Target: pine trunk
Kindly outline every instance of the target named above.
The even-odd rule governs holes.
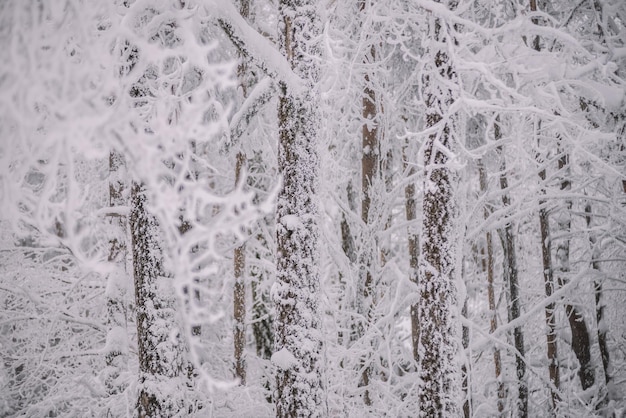
[[[510,301],[508,309],[508,318],[509,322],[513,321],[520,317],[521,313],[517,261],[515,247],[515,236],[513,230],[513,222],[508,221],[502,231],[502,241],[504,257],[504,280],[508,285]],[[514,346],[516,350],[516,373],[518,381],[518,398],[517,407],[519,417],[526,418],[528,415],[528,389],[526,371],[524,336],[522,328],[519,324],[513,329],[514,341]],[[505,209],[511,204],[508,192],[508,179],[506,173],[506,159],[503,153],[502,147],[498,146],[497,150],[500,155],[501,161],[500,187],[502,191],[502,203]],[[501,139],[501,134],[498,120],[494,126],[494,136],[497,142]]]
[[[590,336],[583,313],[576,305],[565,303],[565,309],[570,327],[572,338],[571,346],[579,362],[579,376],[582,388],[585,390],[593,386],[595,382],[595,374],[591,356],[591,343]],[[571,217],[572,201],[566,198],[564,207],[557,214],[557,229],[559,236],[564,237],[557,240],[556,257],[556,267],[559,286],[564,286],[568,281],[568,275],[570,271],[569,255],[570,251],[569,235],[571,231]],[[568,178],[569,174],[569,155],[565,152],[559,160],[559,169],[562,173],[563,177],[561,181],[561,191],[569,191],[571,188],[571,184]]]
[[[139,367],[139,377],[137,410],[139,417],[162,418],[174,416],[179,412],[182,402],[170,393],[176,393],[175,387],[180,386],[178,380],[185,364],[183,356],[184,344],[170,335],[176,326],[173,290],[169,278],[165,277],[162,265],[162,258],[157,220],[148,212],[145,186],[134,182],[131,189],[131,210],[130,214],[137,323],[137,339]]]
[[[410,270],[410,280],[417,286],[419,282],[418,270],[419,264],[419,235],[415,233],[410,225],[417,217],[417,206],[415,196],[415,185],[413,181],[409,181],[405,187],[405,211],[407,222],[409,225],[407,233],[408,237],[409,264]],[[419,304],[417,302],[412,304],[410,310],[413,354],[414,360],[419,363],[418,351],[420,331],[420,325],[418,313]],[[416,172],[414,165],[408,165],[406,146],[403,149],[403,155],[404,167],[407,177],[412,177]]]
[[[550,389],[551,397],[551,406],[554,411],[560,399],[558,392],[560,388],[560,373],[558,357],[558,350],[556,330],[555,307],[555,303],[551,302],[545,306],[545,315],[547,331],[546,338],[549,376],[552,386]],[[551,241],[548,215],[545,206],[545,201],[540,201],[539,217],[540,225],[542,257],[542,263],[546,297],[548,298],[554,293],[554,286],[553,271],[551,259]],[[545,181],[546,173],[544,168],[539,174],[542,181]]]
[[[487,281],[488,303],[491,315],[490,324],[490,333],[494,333],[498,327],[496,304],[495,300],[494,277],[493,237],[491,231],[487,231],[485,235],[485,239],[486,255],[484,247],[481,249],[482,259],[482,267],[483,273],[486,273]],[[493,356],[494,360],[495,374],[497,382],[498,401],[497,404],[499,414],[503,413],[506,400],[506,392],[503,381],[501,377],[502,368],[501,355],[500,350],[495,346]],[[479,159],[478,164],[480,189],[484,196],[487,191],[487,175],[483,163]],[[484,219],[489,220],[490,212],[486,205],[483,211]]]
[[[127,315],[127,309],[126,294],[127,290],[126,281],[127,277],[125,269],[126,257],[126,217],[116,214],[111,214],[109,222],[110,230],[108,262],[113,264],[113,270],[107,277],[106,297],[107,301],[107,333],[105,349],[105,354],[106,369],[104,373],[105,385],[109,394],[113,395],[123,392],[125,384],[118,380],[121,374],[128,366]],[[123,194],[125,186],[124,176],[125,166],[124,158],[117,151],[111,151],[109,155],[109,207],[122,206],[126,204]]]
[[[365,123],[362,127],[362,155],[361,164],[362,168],[361,185],[362,200],[361,211],[361,217],[364,227],[362,238],[361,265],[359,275],[359,284],[360,288],[358,306],[360,315],[365,323],[361,324],[359,333],[362,338],[371,324],[374,299],[373,270],[375,269],[376,245],[375,233],[370,213],[370,208],[372,200],[372,187],[378,176],[379,158],[379,153],[376,99],[375,93],[371,86],[370,75],[366,74],[364,80],[365,84],[362,102],[362,113]],[[371,353],[361,363],[362,370],[360,385],[365,388],[363,399],[365,404],[369,406],[372,402],[368,387],[372,376]],[[373,46],[370,51],[371,59],[375,60],[375,50]],[[361,2],[361,10],[365,7],[365,2]]]
[[[419,300],[418,315],[420,322],[418,354],[418,370],[420,379],[418,385],[418,397],[420,404],[420,416],[426,417],[439,416],[455,416],[460,414],[459,398],[461,398],[459,368],[455,360],[458,350],[458,334],[459,312],[455,312],[456,292],[454,281],[455,240],[454,233],[454,214],[455,210],[452,181],[453,174],[447,165],[452,144],[451,123],[442,119],[453,100],[453,94],[436,79],[440,77],[452,80],[456,77],[446,50],[447,29],[438,18],[433,18],[430,27],[431,46],[425,55],[428,59],[424,87],[424,96],[426,100],[426,128],[440,127],[437,132],[428,136],[424,145],[424,176],[423,219],[420,240],[419,279],[418,288]]]
[[[321,32],[315,1],[280,0],[279,5],[279,42],[282,53],[286,56],[296,74],[301,77],[306,86],[302,91],[288,91],[287,86],[281,82],[279,88],[279,138],[278,165],[283,181],[277,200],[276,234],[277,238],[276,282],[273,289],[273,298],[276,306],[275,337],[276,351],[271,358],[276,367],[276,413],[278,417],[294,417],[299,416],[316,417],[325,415],[325,404],[321,381],[321,358],[322,342],[320,332],[321,323],[318,309],[320,288],[318,243],[319,235],[317,197],[319,163],[318,159],[319,95],[316,85],[319,77],[316,57],[320,55],[317,43]]]
[[[245,258],[246,246],[243,244],[234,249],[234,279],[235,279],[233,292],[234,340],[235,375],[239,380],[242,385],[246,385],[246,368],[244,351],[246,343],[245,322],[246,311],[245,296],[245,273],[246,263]],[[238,152],[235,170],[236,184],[240,183],[245,162],[245,154]]]
[[[235,248],[233,256],[234,279],[233,298],[233,307],[234,327],[233,334],[235,369],[235,375],[239,380],[241,385],[246,385],[246,371],[245,356],[244,352],[246,343],[245,322],[246,311],[245,298],[246,294],[245,277],[246,262],[245,258],[246,252],[246,248],[245,243]],[[238,69],[238,77],[244,99],[248,96],[247,91],[247,66],[241,55]],[[235,184],[238,185],[241,181],[246,161],[246,156],[243,151],[239,151],[236,156],[235,175]],[[243,18],[248,20],[250,15],[250,4],[249,0],[240,0],[240,13]]]

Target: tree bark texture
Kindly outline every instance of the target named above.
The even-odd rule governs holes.
[[[419,280],[418,272],[419,264],[419,234],[413,231],[410,225],[407,232],[408,236],[409,266],[410,268],[410,279],[417,287]],[[414,360],[418,363],[419,361],[418,351],[420,330],[419,313],[419,303],[412,303],[410,310],[413,353]],[[417,217],[417,205],[415,195],[415,185],[411,180],[405,187],[405,213],[408,224],[415,221]],[[409,178],[416,174],[416,170],[414,165],[408,165],[407,147],[405,146],[403,149],[404,170]]]
[[[175,327],[174,297],[169,279],[164,276],[157,220],[148,212],[146,190],[142,184],[133,183],[131,190],[131,199],[130,226],[131,230],[137,325],[137,335],[139,370],[139,377],[137,410],[139,417],[164,418],[176,415],[182,406],[178,401],[177,384],[185,363],[183,355],[184,349],[183,343],[171,335]]]
[[[556,330],[555,307],[555,303],[551,302],[545,306],[545,314],[547,330],[546,338],[547,340],[547,355],[549,363],[548,367],[550,380],[553,386],[550,391],[551,395],[552,409],[556,408],[557,403],[560,399],[558,393],[560,386],[560,372],[558,358],[558,350]],[[545,199],[539,202],[540,207],[539,212],[540,229],[541,237],[542,261],[545,290],[546,297],[550,297],[555,291],[551,255],[551,243],[549,221],[547,210],[545,207]],[[546,178],[546,169],[540,171],[539,176],[543,182]]]
[[[590,336],[583,313],[575,304],[565,303],[565,309],[572,336],[571,346],[579,362],[579,376],[582,388],[585,390],[593,386],[595,382],[595,373],[591,356],[591,343]],[[571,220],[572,200],[566,199],[563,207],[556,214],[557,231],[562,238],[556,241],[556,268],[559,286],[565,285],[568,281],[568,275],[570,271],[570,244],[568,236],[571,232]],[[558,166],[562,176],[560,187],[562,191],[568,191],[572,188],[569,178],[569,155],[565,152],[559,159]]]
[[[316,59],[320,54],[319,46],[320,26],[316,2],[310,1],[280,0],[279,5],[279,41],[281,52],[286,56],[294,71],[304,82],[306,86],[301,92],[290,91],[283,82],[279,87],[279,136],[278,165],[283,181],[277,200],[276,234],[277,238],[276,282],[272,291],[276,309],[275,332],[275,352],[271,358],[277,367],[275,400],[277,417],[313,417],[324,416],[325,407],[320,370],[322,343],[320,331],[321,322],[318,310],[320,288],[318,243],[319,235],[317,198],[319,163],[317,138],[320,119],[317,85],[319,74]]]
[[[607,325],[604,320],[605,313],[605,309],[603,287],[602,281],[598,278],[593,281],[595,296],[596,322],[598,340],[605,379],[605,384],[608,386],[611,380],[610,367],[610,354],[607,341],[607,334],[608,330]],[[592,220],[592,209],[591,204],[587,204],[585,208],[587,228],[590,230],[589,241],[591,248],[591,253],[592,259],[591,266],[594,271],[601,273],[599,260],[601,255],[595,233],[591,232]]]
[[[456,77],[446,49],[446,29],[438,18],[433,17],[430,26],[431,45],[426,54],[428,60],[424,82],[424,96],[426,100],[426,128],[439,127],[436,133],[429,135],[424,145],[424,175],[423,220],[420,238],[419,281],[418,285],[419,301],[418,315],[420,322],[418,354],[419,362],[418,366],[420,381],[418,385],[418,396],[420,403],[420,416],[426,417],[439,416],[457,416],[461,412],[457,401],[461,398],[459,368],[455,361],[458,349],[457,340],[459,318],[456,309],[456,292],[454,281],[455,242],[454,233],[454,215],[455,209],[452,182],[453,174],[447,165],[452,144],[451,123],[443,118],[453,101],[453,94],[444,82]]]
[[[246,295],[245,276],[246,262],[245,258],[246,252],[246,246],[243,244],[234,249],[234,279],[235,279],[233,291],[234,340],[235,376],[240,379],[240,384],[245,385],[246,381],[246,371],[245,356],[244,352],[246,343],[245,323],[246,311]],[[243,168],[245,165],[245,154],[238,152],[235,170],[236,183],[238,184],[241,180]]]
[[[481,249],[483,273],[486,273],[487,281],[488,305],[491,313],[490,324],[490,333],[494,333],[498,329],[497,312],[494,285],[494,268],[493,237],[491,231],[487,231],[485,235],[485,246]],[[506,392],[504,383],[501,377],[502,367],[501,354],[498,348],[494,347],[493,356],[494,360],[495,376],[497,381],[498,403],[498,413],[503,414],[506,398]],[[478,164],[480,189],[483,196],[487,191],[487,175],[483,163],[479,159]],[[485,206],[483,212],[484,219],[486,220],[490,217],[490,212],[487,206]]]
[[[358,312],[366,323],[361,323],[359,333],[361,337],[365,335],[372,319],[373,307],[375,302],[373,276],[376,265],[375,258],[377,253],[375,221],[370,213],[372,198],[373,187],[378,178],[380,160],[379,156],[378,127],[376,101],[376,96],[371,84],[371,75],[366,73],[364,77],[364,88],[362,102],[362,115],[365,122],[362,127],[361,190],[362,195],[361,216],[363,227],[361,257],[359,277],[359,291]],[[373,402],[368,388],[372,375],[371,353],[361,363],[362,371],[360,386],[365,387],[363,399],[365,404],[369,406]],[[370,57],[364,59],[365,64],[375,60],[375,49],[373,45],[370,49]],[[366,8],[366,1],[360,3],[361,13]]]
[[[510,301],[508,309],[508,318],[509,322],[513,321],[521,316],[520,289],[518,275],[517,261],[515,247],[515,236],[513,230],[513,222],[508,221],[501,232],[504,257],[504,279],[507,284],[510,297]],[[518,381],[518,398],[517,407],[519,416],[525,418],[528,416],[528,388],[526,372],[524,337],[522,327],[519,325],[513,329],[514,341],[514,346],[516,350],[516,373]],[[497,149],[501,159],[501,163],[500,187],[502,191],[502,204],[506,208],[511,205],[510,197],[508,193],[508,178],[506,172],[506,158],[500,145]],[[494,136],[497,142],[501,139],[501,133],[499,125],[497,121],[494,127]]]
[[[234,347],[235,375],[239,380],[242,385],[246,385],[246,374],[245,353],[244,353],[246,342],[245,324],[246,308],[246,287],[245,282],[246,258],[246,248],[245,243],[235,248],[233,256],[234,279],[233,298],[233,314],[234,322],[233,339]],[[240,62],[238,68],[238,77],[244,100],[248,96],[247,91],[247,66],[243,56],[240,56]],[[235,173],[235,185],[241,182],[243,173],[246,163],[246,156],[243,151],[239,151],[236,156]],[[250,14],[250,0],[240,0],[239,8],[241,16],[248,21]]]
[[[127,288],[126,284],[127,275],[125,270],[126,254],[126,228],[127,224],[126,216],[111,215],[109,220],[110,230],[108,262],[113,264],[113,270],[107,277],[106,297],[107,315],[107,333],[105,349],[105,356],[106,368],[103,374],[105,385],[109,394],[113,395],[123,392],[125,386],[119,379],[121,373],[128,368],[127,311],[127,303],[126,298]],[[125,163],[123,156],[114,150],[109,153],[109,206],[113,207],[125,205],[124,193],[125,183],[124,179]]]

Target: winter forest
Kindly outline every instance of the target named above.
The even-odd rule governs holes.
[[[3,0],[0,6],[0,417],[626,417],[626,1],[615,0]]]

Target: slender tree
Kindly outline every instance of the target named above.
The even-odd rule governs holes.
[[[362,115],[364,122],[362,126],[361,163],[361,219],[363,223],[362,244],[359,277],[359,297],[357,305],[359,314],[362,318],[359,335],[363,336],[370,325],[375,301],[374,277],[375,259],[377,253],[374,227],[375,223],[373,214],[371,210],[373,186],[378,177],[380,162],[379,153],[378,124],[376,94],[372,85],[372,74],[366,72],[364,76],[364,87],[362,101]],[[371,359],[365,358],[363,364],[360,385],[365,387],[363,399],[365,404],[369,406],[372,402],[369,386],[372,375],[372,368]],[[376,50],[372,44],[364,60],[364,65],[370,65],[376,58]],[[367,0],[360,0],[359,7],[361,14],[367,13],[369,6]]]
[[[241,384],[245,386],[246,380],[246,367],[244,353],[246,338],[245,327],[246,307],[245,303],[246,299],[245,273],[246,271],[246,245],[243,243],[234,249],[234,276],[235,280],[233,292],[233,301],[234,333],[233,338],[234,344],[235,374],[239,379]],[[247,65],[240,51],[240,62],[238,68],[238,76],[244,100],[248,96],[247,75]],[[245,167],[246,159],[245,153],[240,149],[236,155],[235,174],[235,183],[238,184],[242,181],[243,171]],[[248,20],[250,16],[250,0],[240,0],[239,9],[241,15],[244,19]]]
[[[491,230],[485,231],[485,245],[481,249],[482,258],[481,262],[483,273],[486,273],[487,283],[488,302],[490,313],[490,333],[494,333],[498,329],[497,310],[495,297],[494,280],[494,244]],[[494,361],[495,375],[497,382],[498,401],[497,405],[499,414],[503,414],[506,398],[506,392],[503,380],[501,376],[502,370],[502,363],[500,351],[498,347],[494,347],[493,356]],[[487,174],[483,162],[479,159],[477,165],[478,165],[480,189],[484,196],[487,192]],[[483,212],[484,220],[489,219],[490,211],[486,203]]]

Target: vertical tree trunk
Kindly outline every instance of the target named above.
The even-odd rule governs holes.
[[[510,301],[510,305],[508,308],[508,318],[509,322],[513,321],[521,315],[517,262],[515,248],[515,238],[513,230],[513,222],[508,221],[502,231],[502,238],[504,258],[504,278],[509,287]],[[519,416],[524,418],[528,416],[528,390],[526,372],[524,337],[522,327],[519,325],[514,328],[514,344],[516,351],[516,372],[518,380],[518,399],[517,406]],[[508,180],[506,172],[506,159],[503,153],[502,147],[498,146],[497,150],[501,158],[501,164],[500,187],[502,191],[502,203],[505,208],[511,205],[510,198],[508,192]],[[498,119],[494,126],[494,136],[496,141],[501,140],[501,133]]]
[[[126,297],[127,287],[125,283],[127,278],[125,270],[126,254],[126,218],[113,213],[110,217],[110,232],[108,261],[113,264],[113,270],[107,277],[106,297],[107,315],[107,333],[105,349],[105,358],[106,366],[104,382],[109,394],[113,395],[120,393],[124,390],[124,384],[118,380],[121,374],[127,367],[128,341],[127,336]],[[109,207],[122,206],[126,203],[123,194],[125,186],[124,175],[125,162],[121,154],[112,150],[109,155]]]
[[[244,243],[234,249],[234,280],[233,299],[234,333],[233,338],[234,346],[235,374],[242,385],[246,385],[246,370],[244,350],[246,342],[245,329],[245,317],[246,313],[245,298],[246,294],[245,289],[245,273],[246,263],[245,259],[246,247]],[[247,65],[240,56],[240,62],[238,68],[238,75],[243,97],[247,98]],[[236,156],[235,177],[235,183],[240,184],[246,161],[246,156],[243,151],[239,151]],[[243,18],[248,20],[250,15],[250,4],[249,0],[240,0],[240,13]]]
[[[482,271],[486,273],[487,279],[488,304],[491,313],[490,326],[490,333],[494,333],[498,327],[494,285],[494,268],[493,245],[493,239],[491,231],[487,231],[485,236],[486,258],[484,247],[481,251],[482,255]],[[494,360],[495,376],[497,381],[498,403],[498,411],[501,415],[504,410],[506,395],[504,384],[501,377],[502,366],[500,350],[495,346],[493,356]],[[480,189],[484,196],[487,191],[487,175],[483,163],[479,159],[478,164]],[[490,212],[486,205],[483,211],[485,221],[489,218]]]
[[[246,265],[245,256],[246,248],[245,243],[234,249],[234,276],[235,280],[233,292],[234,335],[234,345],[235,373],[237,377],[242,385],[246,385],[246,368],[244,351],[246,342],[245,327],[246,306],[245,301],[245,271]],[[236,184],[240,183],[246,158],[244,152],[239,152],[236,157],[235,178]]]
[[[595,382],[595,374],[593,365],[591,359],[591,345],[589,332],[583,314],[578,307],[572,304],[566,303],[565,308],[572,336],[572,348],[579,362],[580,367],[579,372],[579,376],[582,388],[585,390],[593,386]],[[557,229],[561,238],[557,241],[556,256],[556,264],[558,275],[558,280],[559,286],[565,285],[568,281],[567,276],[570,270],[569,263],[569,236],[571,229],[571,212],[572,204],[571,200],[566,199],[564,208],[557,213]],[[571,184],[568,178],[569,172],[569,155],[564,152],[558,162],[559,170],[563,172],[563,177],[561,181],[561,190],[566,191],[571,190]]]
[[[600,278],[593,280],[595,295],[596,318],[598,339],[605,378],[605,384],[608,386],[611,380],[610,369],[610,354],[607,342],[607,334],[608,330],[606,322],[604,320],[604,314],[603,287]],[[597,238],[591,230],[592,218],[592,209],[590,204],[585,205],[586,223],[589,230],[589,237],[592,253],[592,259],[591,266],[594,271],[600,272],[600,266],[598,260],[600,257],[600,252],[597,243]]]
[[[372,84],[371,75],[366,73],[364,77],[364,88],[362,102],[362,115],[365,122],[362,127],[362,155],[361,164],[362,168],[361,185],[362,198],[361,211],[361,217],[364,227],[362,238],[362,246],[359,279],[359,290],[358,313],[364,318],[360,328],[360,337],[365,334],[370,325],[374,301],[373,271],[376,265],[374,261],[377,252],[373,218],[370,213],[370,208],[372,200],[372,187],[378,176],[378,169],[380,164],[378,136],[378,127],[376,99]],[[370,393],[368,388],[372,374],[371,358],[369,354],[363,359],[360,386],[365,388],[363,400],[367,406],[372,404]],[[364,63],[369,64],[375,60],[376,54],[374,45],[370,49],[370,56],[364,59]],[[360,10],[363,14],[366,8],[366,1],[360,1]]]
[[[287,58],[296,74],[302,78],[307,87],[300,92],[287,90],[287,86],[280,82],[279,109],[279,136],[278,165],[283,181],[277,200],[277,215],[276,228],[277,242],[276,281],[273,291],[273,298],[276,304],[275,337],[276,351],[271,358],[276,367],[276,413],[278,417],[306,416],[311,417],[325,416],[325,411],[320,369],[322,342],[320,332],[320,319],[318,309],[320,288],[318,243],[319,235],[317,197],[319,163],[318,159],[319,95],[317,88],[319,73],[317,62],[320,52],[318,44],[321,31],[315,1],[279,0],[279,42],[281,50]]]
[[[409,225],[407,233],[408,237],[409,264],[410,270],[410,280],[418,286],[419,281],[418,271],[419,263],[419,234],[414,232],[410,224],[417,219],[417,207],[415,197],[415,185],[413,181],[409,181],[405,187],[405,210],[407,222]],[[413,355],[415,361],[419,364],[419,358],[418,351],[420,331],[419,312],[419,303],[417,302],[412,304],[410,308]],[[407,152],[406,145],[403,149],[403,155],[404,167],[407,177],[412,177],[416,172],[414,164],[408,165]]]
[[[420,403],[420,416],[456,416],[461,412],[458,403],[460,396],[459,368],[454,359],[458,351],[457,340],[458,312],[454,312],[456,303],[456,291],[454,283],[455,240],[454,233],[454,200],[452,182],[453,173],[447,165],[449,152],[453,141],[450,122],[442,120],[453,100],[453,93],[436,79],[441,77],[451,80],[456,77],[446,50],[447,29],[438,18],[433,17],[429,26],[431,45],[426,53],[427,61],[424,89],[424,96],[426,100],[426,128],[440,126],[436,133],[429,135],[424,145],[424,175],[423,220],[420,240],[419,281],[418,285],[419,299],[418,315],[420,322],[418,354],[419,366],[418,396]]]
[[[545,314],[547,330],[547,351],[549,374],[550,380],[553,386],[550,390],[551,396],[551,404],[553,411],[560,400],[558,392],[560,388],[560,372],[558,358],[558,351],[556,330],[555,307],[555,303],[551,302],[545,306]],[[553,271],[551,257],[551,242],[548,213],[545,207],[545,200],[540,200],[539,216],[541,237],[542,263],[546,297],[550,297],[554,291],[554,286]],[[543,182],[546,178],[546,170],[544,169],[538,174]],[[543,192],[545,195],[545,188]]]
[[[176,387],[184,365],[183,351],[184,347],[183,343],[174,339],[171,334],[175,326],[174,294],[168,279],[164,276],[157,220],[148,212],[145,186],[134,182],[131,189],[131,203],[130,222],[132,246],[137,322],[137,337],[139,364],[139,393],[137,408],[139,417],[164,418],[176,415],[182,406],[177,397],[171,395]]]

